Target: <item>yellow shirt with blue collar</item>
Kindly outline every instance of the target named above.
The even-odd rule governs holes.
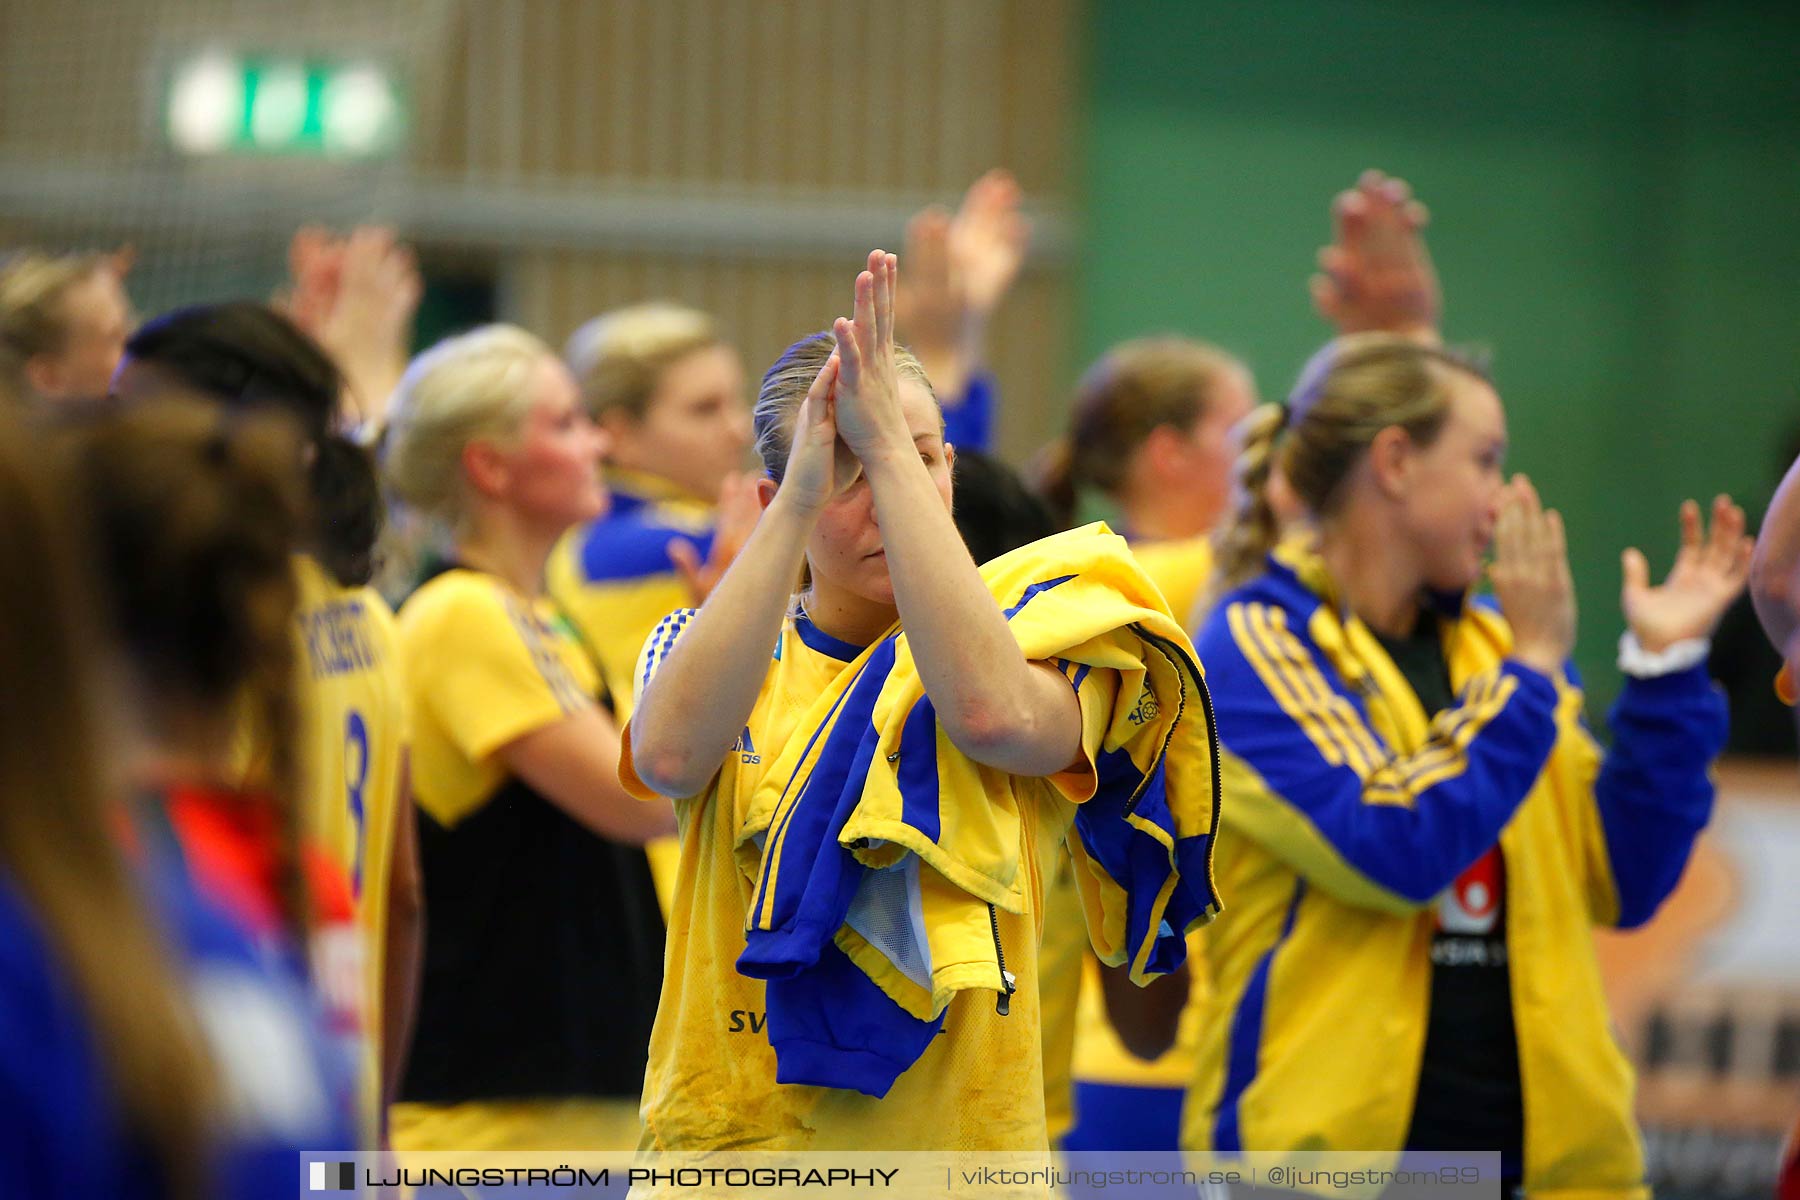
[[[1299,538],[1279,546],[1262,574],[1222,597],[1197,639],[1218,704],[1223,775],[1233,811],[1219,848],[1220,880],[1234,903],[1203,940],[1211,986],[1200,1027],[1199,1061],[1184,1117],[1183,1147],[1227,1159],[1247,1149],[1362,1152],[1372,1167],[1392,1166],[1410,1130],[1426,1040],[1438,896],[1497,844],[1506,868],[1505,933],[1523,1098],[1523,1183],[1531,1196],[1645,1198],[1642,1153],[1632,1114],[1632,1071],[1613,1037],[1590,934],[1594,925],[1632,927],[1648,919],[1673,887],[1712,805],[1709,765],[1724,743],[1725,705],[1700,665],[1656,678],[1628,678],[1610,719],[1615,743],[1604,755],[1582,721],[1582,691],[1567,668],[1552,679],[1511,659],[1511,630],[1492,606],[1444,596],[1434,601],[1456,706],[1429,717],[1391,657],[1363,622],[1341,611],[1322,563]]]
[[[526,1149],[558,1136],[567,1144],[617,1149],[636,1140],[635,1109],[656,1001],[665,936],[645,853],[596,835],[507,767],[502,749],[607,699],[597,671],[553,606],[484,572],[450,565],[418,588],[398,613],[399,646],[414,719],[413,790],[420,812],[419,846],[429,917],[414,1048],[394,1114],[394,1142],[403,1150]]]
[[[778,1067],[769,1039],[765,982],[737,972],[755,883],[737,866],[738,829],[767,768],[795,733],[812,702],[864,649],[826,635],[803,616],[785,620],[766,678],[742,734],[710,787],[701,795],[676,802],[682,865],[672,897],[665,976],[643,1090],[643,1150],[686,1150],[723,1147],[790,1150],[1040,1148],[1047,1144],[1037,1015],[1036,962],[1041,915],[1035,904],[1022,913],[998,912],[998,936],[1020,985],[1007,1016],[999,1015],[991,992],[964,992],[952,1004],[933,1044],[882,1099],[845,1089],[774,1084]],[[1061,835],[1074,817],[1074,804],[1046,796],[1043,803],[1023,807],[1021,833],[1033,896],[1042,894],[1037,882],[1053,871]],[[964,1080],[996,1077],[996,1063],[1008,1063],[1005,1085],[970,1094]],[[666,653],[688,616],[685,610],[670,616]],[[622,777],[641,794],[649,795],[630,770],[629,735]]]
[[[785,811],[769,809],[786,769],[772,769],[777,756],[803,763],[811,780],[831,776],[825,763],[844,755],[835,734],[866,728],[868,716],[843,716],[872,702],[873,726],[883,744],[929,705],[890,709],[882,718],[893,638],[866,649],[831,639],[802,616],[785,622],[768,675],[737,745],[707,791],[676,804],[683,856],[674,902],[668,968],[645,1087],[646,1148],[701,1149],[722,1146],[798,1149],[1035,1149],[1047,1146],[1038,1001],[1038,949],[1045,919],[1044,893],[1079,802],[1125,764],[1120,730],[1157,710],[1138,691],[1154,673],[1071,664],[1067,672],[1082,704],[1085,767],[1042,780],[1008,777],[1006,809],[992,820],[1012,846],[978,835],[974,840],[982,863],[1013,859],[1018,875],[970,883],[971,869],[958,887],[992,886],[987,906],[977,903],[981,936],[968,935],[962,902],[925,883],[934,881],[939,870],[958,875],[956,864],[939,865],[951,845],[971,846],[967,830],[914,841],[933,860],[933,881],[920,866],[923,923],[913,939],[894,934],[906,905],[852,922],[835,940],[840,953],[825,991],[811,993],[828,1001],[860,986],[864,1000],[876,980],[888,1000],[879,1002],[927,1028],[905,1067],[882,1077],[872,1095],[864,1081],[775,1084],[777,1079],[836,1074],[860,1035],[847,1035],[826,1053],[804,1030],[778,1053],[771,1045],[774,991],[783,977],[749,978],[790,945],[788,917],[770,917],[818,880],[818,867],[789,881],[804,859],[794,859],[795,831],[820,814],[788,822]],[[1183,940],[1159,922],[1160,904],[1170,902],[1169,915],[1183,929],[1199,911],[1182,916],[1170,896],[1198,887],[1213,905],[1206,838],[1193,870],[1145,893],[1113,881],[1126,879],[1116,864],[1078,854],[1077,869],[1101,885],[1085,913],[1097,945],[1131,960],[1139,973],[1170,969],[1159,956]],[[950,797],[958,771],[930,756],[892,754],[887,760],[899,789],[888,817],[867,813],[886,832],[869,839],[870,853],[897,852],[911,827],[900,811],[928,793],[948,832],[998,800],[981,797],[975,809]],[[1208,754],[1168,759],[1169,793],[1191,815],[1196,788],[1207,807],[1198,822],[1209,830],[1216,807]],[[647,646],[637,682],[641,687],[665,658],[691,616],[672,613]],[[894,944],[931,945],[926,976],[885,969]],[[1163,803],[1161,766],[1134,824]],[[771,840],[767,856],[745,839],[764,815]],[[1189,746],[1194,727],[1170,733],[1152,751],[1155,763],[1171,743]],[[1184,684],[1188,721],[1200,720],[1195,675]],[[646,792],[631,766],[629,737],[620,774],[634,791]],[[845,698],[812,736],[820,708],[834,692]],[[930,776],[925,792],[915,791],[911,772]],[[1134,679],[1129,696],[1121,692],[1122,676]],[[1034,585],[1027,593],[1055,587],[1063,580]],[[953,951],[939,933],[955,929]],[[746,923],[758,940],[747,950]],[[826,929],[825,958],[835,957]]]

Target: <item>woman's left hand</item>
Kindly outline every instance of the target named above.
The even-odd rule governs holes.
[[[747,472],[726,475],[720,490],[711,549],[703,563],[694,544],[681,538],[672,539],[668,545],[668,554],[694,606],[702,605],[753,532],[762,512],[758,475]]]
[[[1685,501],[1680,509],[1681,545],[1674,567],[1663,584],[1651,587],[1646,557],[1636,548],[1626,550],[1622,557],[1623,584],[1621,602],[1628,626],[1644,649],[1656,653],[1679,641],[1710,636],[1724,612],[1746,586],[1753,542],[1745,533],[1745,513],[1722,494],[1713,501],[1711,531],[1703,530],[1699,506],[1692,500]]]
[[[839,435],[860,460],[898,449],[911,453],[911,441],[899,401],[894,336],[893,301],[897,279],[897,256],[876,250],[869,255],[868,268],[856,278],[854,319],[837,318],[833,328],[839,361],[835,401],[836,428]]]

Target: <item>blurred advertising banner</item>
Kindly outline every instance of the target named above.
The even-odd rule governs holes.
[[[1771,1195],[1779,1149],[1800,1116],[1800,918],[1794,875],[1800,866],[1800,775],[1792,761],[1736,760],[1719,765],[1717,809],[1676,892],[1653,921],[1639,931],[1599,933],[1598,949],[1619,1035],[1639,1071],[1639,1108],[1653,1188],[1659,1197],[1721,1199]]]

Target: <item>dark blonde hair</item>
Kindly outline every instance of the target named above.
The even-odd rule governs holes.
[[[0,763],[0,869],[17,886],[73,984],[74,997],[91,1028],[125,1127],[149,1149],[171,1196],[201,1196],[208,1128],[216,1106],[212,1073],[195,1018],[184,999],[170,953],[115,842],[115,785],[102,771],[117,744],[102,718],[94,620],[71,540],[76,534],[44,469],[45,449],[27,438],[8,414],[0,413],[0,571],[8,581],[0,627]]]
[[[798,410],[813,382],[837,346],[833,334],[828,330],[812,334],[790,345],[763,376],[753,412],[754,445],[770,478],[780,484],[792,446],[793,432]],[[896,347],[896,365],[899,377],[921,384],[936,402],[935,392],[918,358],[903,347]]]
[[[297,423],[312,449],[308,477],[314,522],[307,539],[309,548],[342,586],[361,586],[374,575],[374,553],[383,518],[378,478],[367,452],[336,430],[344,381],[340,368],[311,337],[269,306],[246,300],[184,308],[159,316],[135,332],[124,347],[130,360],[153,364],[176,381],[232,409],[266,409],[283,412]]]
[[[623,411],[635,420],[644,416],[665,372],[677,362],[698,351],[723,344],[713,319],[703,312],[667,302],[652,302],[619,309],[590,320],[569,337],[563,357],[576,379],[589,414],[597,420],[608,412]]]
[[[1382,429],[1399,426],[1419,446],[1429,445],[1441,432],[1449,412],[1449,381],[1459,375],[1488,382],[1484,367],[1470,355],[1383,333],[1364,333],[1338,339],[1313,358],[1286,405],[1264,404],[1252,412],[1240,427],[1242,442],[1236,470],[1233,511],[1214,537],[1217,562],[1215,595],[1256,575],[1282,532],[1268,495],[1271,473],[1279,470],[1298,501],[1314,516],[1329,515],[1342,500],[1344,483]]]
[[[25,381],[25,365],[39,355],[60,353],[67,341],[68,329],[61,302],[70,287],[107,268],[110,258],[99,254],[53,256],[33,251],[21,251],[0,262],[0,374],[6,378],[9,388],[23,395],[31,392]]]
[[[462,461],[463,450],[471,441],[486,438],[507,444],[516,440],[532,412],[532,377],[543,362],[556,363],[553,351],[535,336],[513,325],[493,324],[442,340],[413,359],[396,390],[384,443],[384,474],[397,497],[424,515],[454,529],[467,517],[467,496]]]
[[[1133,456],[1155,430],[1164,425],[1190,431],[1210,406],[1219,383],[1232,372],[1246,369],[1240,360],[1215,346],[1176,336],[1155,336],[1124,342],[1112,348],[1088,370],[1078,386],[1067,431],[1051,445],[1037,469],[1038,487],[1064,525],[1073,521],[1082,488],[1092,487],[1112,497],[1125,485]]]
[[[95,581],[103,595],[112,636],[126,661],[150,730],[163,712],[196,712],[250,720],[267,760],[259,778],[281,830],[277,887],[285,926],[302,942],[308,933],[306,886],[299,862],[300,817],[297,740],[296,659],[292,632],[298,598],[292,563],[305,521],[301,434],[288,419],[274,414],[228,414],[213,402],[173,393],[105,413],[74,430],[71,449],[71,482],[87,505]]]

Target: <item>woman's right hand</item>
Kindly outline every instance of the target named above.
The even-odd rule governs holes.
[[[838,435],[835,417],[835,398],[840,359],[834,352],[815,378],[797,412],[789,457],[777,495],[804,514],[816,515],[837,491],[853,482],[861,466]]]
[[[1524,475],[1513,476],[1495,530],[1495,558],[1488,574],[1514,636],[1513,658],[1542,673],[1555,676],[1574,649],[1577,619],[1576,599],[1569,567],[1563,523],[1559,513],[1543,508],[1534,487]]]

